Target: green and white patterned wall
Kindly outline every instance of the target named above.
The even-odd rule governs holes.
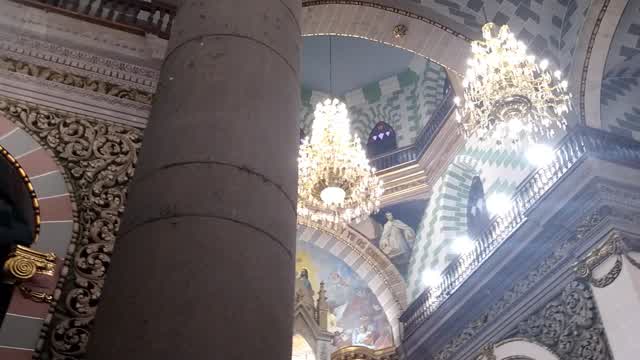
[[[390,77],[349,92],[342,97],[348,107],[352,126],[352,131],[360,137],[364,143],[375,125],[380,121],[384,121],[393,127],[396,132],[398,147],[412,144],[429,119],[431,114],[443,99],[447,78],[446,70],[439,65],[423,58],[416,57],[407,70]],[[327,94],[303,88],[300,115],[300,126],[306,134],[310,133],[315,104],[327,98]]]
[[[518,186],[533,169],[526,160],[523,151],[506,148],[498,148],[479,143],[472,139],[465,146],[440,178],[435,181],[430,201],[418,230],[416,242],[409,267],[408,282],[409,300],[415,299],[425,288],[422,282],[422,277],[425,271],[430,270],[441,272],[456,255],[450,247],[457,237],[467,234],[466,212],[469,191],[472,179],[477,175],[482,179],[485,192],[487,198],[496,193],[513,194]]]

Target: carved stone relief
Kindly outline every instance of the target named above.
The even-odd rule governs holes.
[[[102,94],[132,101],[145,104],[151,104],[152,94],[143,91],[87,77],[53,69],[44,66],[32,64],[24,61],[14,59],[4,56],[0,56],[0,70],[17,73],[44,80],[58,83]]]
[[[101,292],[124,206],[128,182],[132,178],[142,137],[141,130],[73,116],[0,97],[0,112],[30,133],[44,147],[51,151],[65,170],[67,179],[72,185],[77,206],[74,234],[59,284],[54,296],[53,318],[45,321],[42,333],[45,342],[37,350],[46,349],[46,353],[40,353],[40,357],[54,359],[79,359],[83,357],[91,329],[91,324],[100,298]]]
[[[603,325],[596,307],[595,301],[588,284],[578,281],[572,281],[558,297],[547,304],[543,309],[532,315],[520,324],[518,328],[519,336],[527,338],[543,345],[563,359],[572,360],[607,360],[612,359],[607,343]]]
[[[576,228],[576,236],[561,244],[538,266],[523,279],[515,283],[511,290],[505,292],[500,300],[495,303],[484,313],[476,320],[468,324],[464,330],[458,335],[454,337],[440,350],[435,354],[434,359],[439,360],[444,360],[448,359],[482,331],[484,330],[486,326],[500,317],[503,313],[524,296],[532,288],[555,269],[557,265],[570,256],[574,248],[584,237],[588,233],[597,226],[606,218],[612,216],[629,219],[633,219],[634,214],[629,214],[607,206],[602,206],[592,213],[586,215]]]

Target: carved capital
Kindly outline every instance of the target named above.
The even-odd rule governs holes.
[[[33,289],[25,286],[21,284],[18,288],[26,298],[30,299],[35,302],[50,304],[53,303],[53,296],[45,292]]]
[[[55,272],[55,262],[56,256],[52,253],[42,253],[26,247],[19,245],[12,250],[4,264],[5,281],[12,283],[27,280],[38,274],[53,276]]]

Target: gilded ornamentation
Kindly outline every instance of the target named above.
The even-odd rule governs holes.
[[[402,24],[397,24],[393,29],[393,34],[394,38],[399,39],[403,38],[407,35],[408,31],[408,27],[406,25]]]
[[[128,183],[132,178],[142,137],[141,130],[78,117],[0,97],[0,112],[26,130],[46,148],[50,150],[66,171],[66,177],[72,186],[77,206],[76,223],[71,248],[73,252],[66,261],[69,267],[62,270],[65,280],[58,283],[62,285],[60,298],[56,300],[56,310],[52,320],[47,324],[49,333],[43,348],[49,352],[48,358],[69,360],[83,358],[93,319],[101,294],[106,272],[109,265],[116,233],[119,227]]]
[[[612,359],[607,343],[602,322],[599,316],[592,293],[587,285],[579,281],[572,281],[558,297],[547,304],[543,309],[532,315],[519,325],[519,335],[534,341],[543,345],[563,359],[570,360],[608,360]]]
[[[18,287],[25,297],[30,299],[35,302],[51,304],[53,303],[53,296],[42,291],[35,290],[31,288],[24,285],[21,285]]]
[[[375,350],[360,346],[348,346],[340,349],[331,354],[331,360],[398,360],[399,356],[396,350],[392,347],[384,349]]]
[[[8,277],[10,282],[17,282],[27,280],[38,274],[53,276],[55,271],[55,262],[56,256],[52,253],[42,253],[24,246],[19,245],[14,249],[12,250],[4,264],[4,272]]]
[[[152,96],[150,93],[124,86],[111,83],[104,81],[53,69],[44,66],[33,64],[3,56],[0,59],[0,69],[3,70],[37,78],[91,91],[102,94],[132,101],[145,104],[150,104]]]

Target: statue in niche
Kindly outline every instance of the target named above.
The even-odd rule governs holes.
[[[296,299],[296,303],[302,303],[303,305],[310,306],[310,308],[314,308],[314,297],[315,293],[310,282],[309,277],[308,269],[303,268],[296,279],[295,286]]]
[[[399,220],[394,218],[392,212],[387,212],[385,215],[387,220],[384,225],[382,234],[380,240],[380,248],[391,260],[404,257],[410,253],[416,238],[415,231],[410,226]]]

